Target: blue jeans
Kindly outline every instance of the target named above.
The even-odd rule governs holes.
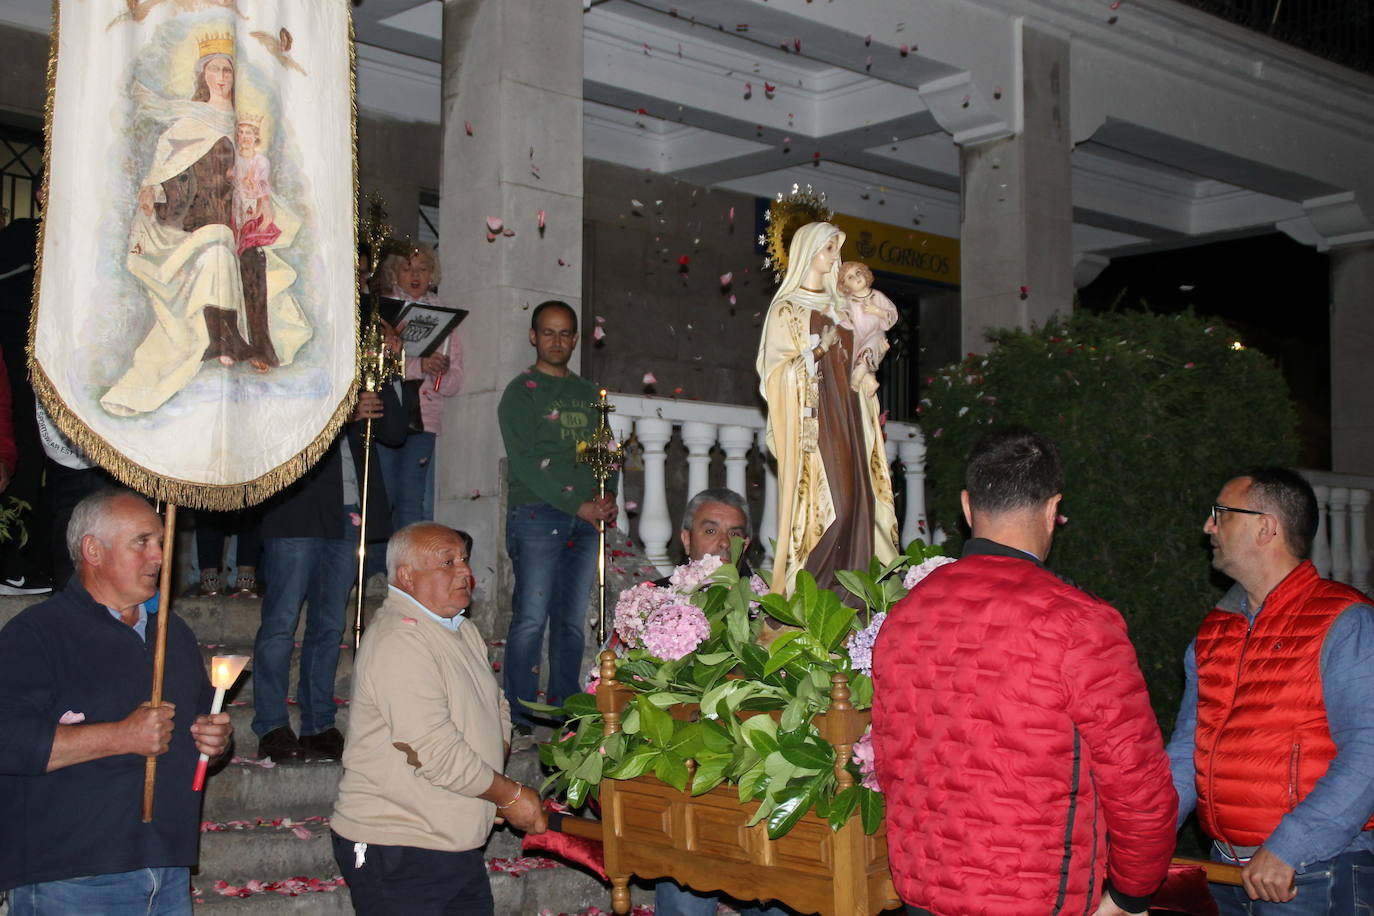
[[[582,689],[581,664],[587,628],[588,595],[595,578],[598,535],[593,525],[542,502],[508,508],[506,542],[514,573],[513,608],[504,661],[504,684],[514,723],[530,725],[529,712],[519,700],[536,700],[539,687],[541,650],[546,624],[549,633],[547,702],[555,706]]]
[[[263,599],[261,624],[254,644],[253,683],[255,713],[251,728],[259,737],[290,723],[286,702],[291,658],[302,602],[306,601],[306,627],[302,646],[297,696],[300,712],[300,735],[314,735],[333,727],[335,719],[334,680],[348,609],[348,596],[356,577],[356,540],[313,538],[264,538],[263,561],[267,589]],[[356,539],[358,528],[350,523],[346,529]],[[344,507],[346,516],[357,508]]]
[[[655,887],[655,899],[654,910],[655,916],[715,916],[717,911],[718,897],[685,889],[668,879],[658,881]],[[744,907],[739,910],[740,916],[786,916],[786,911],[777,907]]]
[[[402,446],[392,447],[377,443],[376,454],[392,511],[393,529],[397,530],[413,522],[432,519],[432,505],[426,511],[425,498],[436,442],[436,434],[430,431],[409,434]]]
[[[1310,865],[1307,871],[1296,876],[1297,897],[1285,903],[1274,903],[1250,899],[1243,887],[1213,884],[1209,885],[1221,916],[1369,916],[1374,913],[1374,852],[1361,850],[1346,852],[1332,859]],[[1218,855],[1214,848],[1213,859],[1231,861]]]
[[[10,890],[9,916],[69,916],[76,913],[85,916],[192,916],[188,867],[160,867],[139,869],[127,872],[88,876],[20,886]]]

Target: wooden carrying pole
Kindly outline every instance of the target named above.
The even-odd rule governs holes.
[[[162,705],[163,686],[165,667],[167,622],[171,602],[172,554],[175,540],[176,506],[169,503],[166,507],[163,541],[163,554],[160,575],[158,611],[156,615],[153,666],[150,705],[155,708]],[[145,771],[142,816],[142,823],[151,823],[153,816],[157,761],[157,756],[147,756],[145,763]]]

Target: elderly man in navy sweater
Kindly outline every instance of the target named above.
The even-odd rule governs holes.
[[[206,715],[213,695],[192,630],[175,615],[168,620],[163,706],[148,706],[153,658],[149,628],[163,556],[163,526],[146,501],[129,490],[106,490],[91,495],[76,506],[66,538],[78,574],[61,593],[22,612],[0,631],[0,794],[0,889],[10,889],[10,916],[33,916],[43,913],[190,915],[189,868],[197,859],[199,794],[191,789],[198,753],[221,757],[229,746],[231,727],[227,714]],[[159,757],[153,821],[145,824],[140,817],[145,756]]]

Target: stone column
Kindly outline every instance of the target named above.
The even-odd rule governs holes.
[[[468,531],[475,538],[473,568],[478,580],[478,600],[474,613],[489,638],[502,638],[509,606],[510,581],[504,548],[503,449],[496,411],[505,385],[535,358],[527,336],[532,308],[546,299],[562,299],[581,312],[583,44],[581,4],[528,0],[445,0],[443,13],[441,243],[443,301],[471,311],[461,328],[465,379],[461,393],[447,402],[443,431],[438,441],[436,517]],[[501,220],[501,229],[488,238],[487,217]],[[538,212],[546,212],[546,228],[539,229]]]
[[[1331,318],[1330,322],[1332,471],[1374,476],[1374,391],[1369,378],[1369,354],[1374,351],[1374,242],[1333,249],[1330,253],[1331,289]]]
[[[1023,131],[1009,138],[961,147],[961,198],[962,352],[981,352],[988,348],[983,336],[985,329],[1000,327],[1026,328],[1046,321],[1053,314],[1070,312],[1074,292],[1072,232],[1070,97],[1070,43],[1068,37],[1024,25],[1022,32]]]

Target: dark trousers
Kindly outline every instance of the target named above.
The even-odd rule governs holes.
[[[406,846],[367,845],[359,868],[353,842],[331,831],[335,859],[349,888],[355,911],[360,916],[494,916],[494,904],[481,848],[460,852],[446,852]]]
[[[934,916],[936,915],[925,909],[906,904],[904,908],[906,916]]]

